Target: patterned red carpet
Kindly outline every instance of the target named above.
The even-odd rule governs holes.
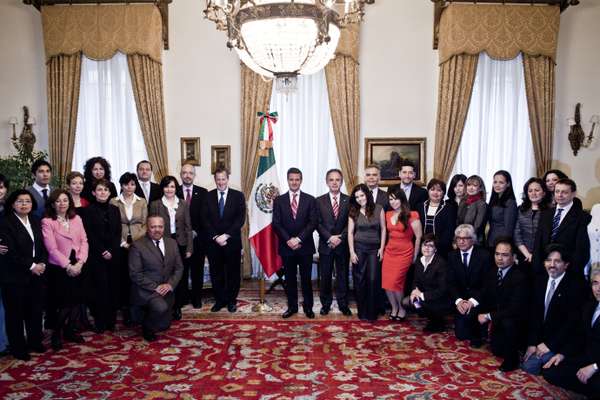
[[[385,321],[370,323],[353,320],[306,320],[301,317],[291,321],[249,319],[227,320],[234,315],[219,312],[221,320],[205,319],[210,314],[198,314],[188,311],[183,321],[178,322],[166,333],[159,335],[159,341],[148,344],[139,338],[139,331],[123,329],[109,335],[87,334],[85,345],[67,344],[63,350],[34,356],[30,362],[18,362],[7,356],[0,361],[0,397],[4,399],[220,399],[224,400],[243,399],[342,399],[566,399],[569,395],[544,383],[543,379],[532,377],[521,372],[505,374],[497,370],[498,360],[485,349],[472,350],[449,334],[423,335],[421,329],[423,322],[413,317],[407,323],[392,323]]]

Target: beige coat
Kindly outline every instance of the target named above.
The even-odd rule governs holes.
[[[131,234],[133,242],[134,241],[138,240],[146,234],[146,221],[148,213],[148,209],[146,201],[139,197],[133,204],[132,217],[130,221],[126,216],[125,204],[117,197],[110,200],[110,203],[119,208],[120,214],[120,219],[122,226],[122,233],[121,244],[126,242],[128,234]]]

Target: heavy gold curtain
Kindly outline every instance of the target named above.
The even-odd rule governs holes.
[[[267,81],[258,74],[247,67],[241,63],[241,184],[242,190],[247,199],[250,197],[258,166],[258,139],[260,123],[256,113],[260,112],[269,112],[269,107],[272,90],[272,81]],[[244,249],[244,258],[243,263],[244,267],[243,274],[246,278],[251,272],[251,265],[250,250],[248,238],[248,220],[242,231],[242,241]]]
[[[330,109],[337,149],[346,187],[349,193],[358,182],[358,157],[360,141],[360,97],[358,53],[359,36],[358,25],[353,25],[342,30],[342,34],[336,52],[336,56],[325,68]]]
[[[86,5],[42,6],[42,21],[48,73],[49,149],[52,163],[59,166],[58,171],[62,177],[70,170],[75,137],[80,76],[81,53],[94,60],[104,60],[112,58],[117,51],[127,54],[140,125],[150,160],[155,165],[155,175],[158,179],[168,173],[168,164],[163,97],[161,62],[162,40],[162,25],[160,13],[155,5],[145,4],[141,5]]]
[[[71,169],[74,148],[80,85],[81,65],[81,53],[70,55],[59,55],[51,58],[47,64],[47,90],[48,108],[49,154],[54,166],[55,174],[60,177],[65,177]]]
[[[559,6],[450,4],[442,13],[439,30],[439,52],[440,68],[434,173],[437,178],[447,179],[454,165],[463,130],[474,81],[478,54],[485,51],[491,58],[499,60],[513,59],[521,52],[524,56],[524,67],[530,122],[538,175],[550,167],[553,141],[554,93],[554,73],[560,14]]]

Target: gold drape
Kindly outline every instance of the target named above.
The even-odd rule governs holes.
[[[73,54],[81,52],[89,58],[97,60],[106,60],[112,58],[117,51],[127,54],[145,54],[157,62],[161,61],[162,43],[162,22],[159,10],[156,6],[151,4],[123,5],[108,5],[58,5],[42,7],[42,21],[46,56],[48,60],[54,56],[62,54]]]
[[[553,60],[544,56],[532,57],[534,56],[524,55],[523,60],[524,72],[528,107],[533,146],[535,155],[537,176],[542,176],[545,172],[551,168],[554,130],[555,86],[555,66]]]
[[[532,56],[543,55],[556,61],[556,53],[560,15],[559,6],[503,5],[463,4],[450,4],[442,13],[439,30],[439,63],[442,64],[455,55],[462,54],[476,55],[484,51],[492,58],[498,60],[506,60],[513,59],[521,52]]]
[[[49,156],[58,177],[62,179],[71,171],[74,147],[80,86],[81,66],[81,53],[70,55],[63,55],[52,57],[47,64],[47,88],[48,112]]]
[[[325,68],[328,90],[330,109],[335,139],[341,166],[348,194],[358,182],[358,158],[360,142],[360,93],[358,67],[358,63],[350,57],[338,54]]]
[[[259,75],[241,63],[241,184],[242,190],[247,199],[250,197],[258,166],[258,157],[257,152],[260,123],[256,113],[260,112],[269,112],[269,107],[272,90],[272,81],[266,81]],[[250,275],[251,271],[251,261],[248,237],[248,223],[247,221],[242,231],[242,241],[244,249],[244,264],[243,276],[246,277]]]
[[[149,158],[153,165],[155,178],[159,180],[169,174],[166,140],[166,131],[163,95],[162,65],[146,55],[130,54],[127,57],[137,111],[141,129]]]
[[[435,149],[434,156],[434,176],[439,179],[447,181],[454,165],[461,140],[471,96],[477,67],[478,55],[471,55],[463,54],[454,56],[440,66],[440,78],[439,78]]]

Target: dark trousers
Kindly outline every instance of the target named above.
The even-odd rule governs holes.
[[[137,305],[133,306],[133,314],[134,320],[141,323],[143,329],[147,332],[154,333],[166,330],[170,327],[172,316],[172,311],[175,300],[175,297],[173,293],[169,293],[164,296],[154,296],[144,305]]]
[[[117,306],[123,310],[128,310],[130,302],[130,298],[131,278],[130,280],[128,261],[129,249],[121,248],[117,279],[118,291]]]
[[[380,245],[362,245],[357,243],[355,246],[355,251],[358,257],[358,263],[353,266],[353,277],[359,319],[373,320],[377,320],[381,305],[379,296],[381,288],[381,266],[376,254]]]
[[[312,267],[312,255],[295,255],[291,256],[286,256],[282,257],[284,265],[287,301],[289,309],[296,310],[298,309],[297,276],[297,271],[299,266],[303,301],[303,308],[305,311],[312,310],[313,304],[313,297],[311,277]]]
[[[97,330],[114,329],[116,318],[116,313],[118,308],[119,272],[119,262],[113,253],[113,259],[109,260],[94,260],[88,264],[91,270],[91,284],[93,288],[92,314],[94,318]]]
[[[477,317],[479,313],[479,307],[473,307],[468,314],[464,315],[455,310],[455,316],[454,320],[455,328],[455,334],[458,340],[466,340],[479,341],[483,338],[486,327],[479,324]]]
[[[43,302],[42,289],[41,285],[35,284],[24,285],[16,284],[7,284],[2,286],[2,299],[4,303],[5,313],[5,322],[8,341],[10,345],[11,353],[16,355],[26,353],[28,344],[31,346],[39,346],[42,341],[42,318]],[[27,336],[25,340],[24,332],[24,326]]]
[[[568,357],[557,366],[554,366],[548,369],[542,369],[543,376],[549,383],[578,393],[583,394],[592,399],[600,399],[600,374],[597,372],[590,378],[586,385],[580,382],[576,375],[579,369],[593,363],[581,357],[576,357],[570,358]]]
[[[237,298],[239,292],[241,279],[241,248],[236,245],[228,244],[225,246],[220,246],[215,242],[211,242],[207,248],[209,263],[209,268],[214,295],[216,303],[220,305],[231,305],[236,304]]]
[[[509,362],[515,363],[519,363],[519,355],[518,351],[523,332],[523,323],[520,323],[518,320],[507,318],[499,320],[492,321],[492,326],[490,340],[491,349],[493,354]]]
[[[191,276],[192,289],[191,290],[191,302],[194,304],[199,304],[202,300],[202,292],[204,280],[204,269],[206,254],[205,245],[201,242],[198,236],[194,241],[194,252],[190,260],[189,272]]]
[[[429,301],[425,301],[421,302],[421,308],[416,311],[421,316],[427,318],[429,322],[437,326],[444,326],[445,322],[444,321],[445,316],[450,313],[450,306],[449,301],[439,300]]]
[[[178,246],[181,258],[183,265],[183,270],[181,278],[177,285],[175,289],[175,307],[180,308],[186,305],[189,301],[189,294],[190,296],[189,285],[190,269],[192,266],[193,258],[193,254],[190,258],[185,258],[187,249],[186,246]]]
[[[339,254],[334,252],[331,254],[321,254],[319,258],[320,280],[320,300],[323,307],[330,308],[333,298],[332,291],[333,272],[335,268],[335,294],[339,309],[340,308],[348,307],[348,282],[349,260],[349,253],[346,251]]]

